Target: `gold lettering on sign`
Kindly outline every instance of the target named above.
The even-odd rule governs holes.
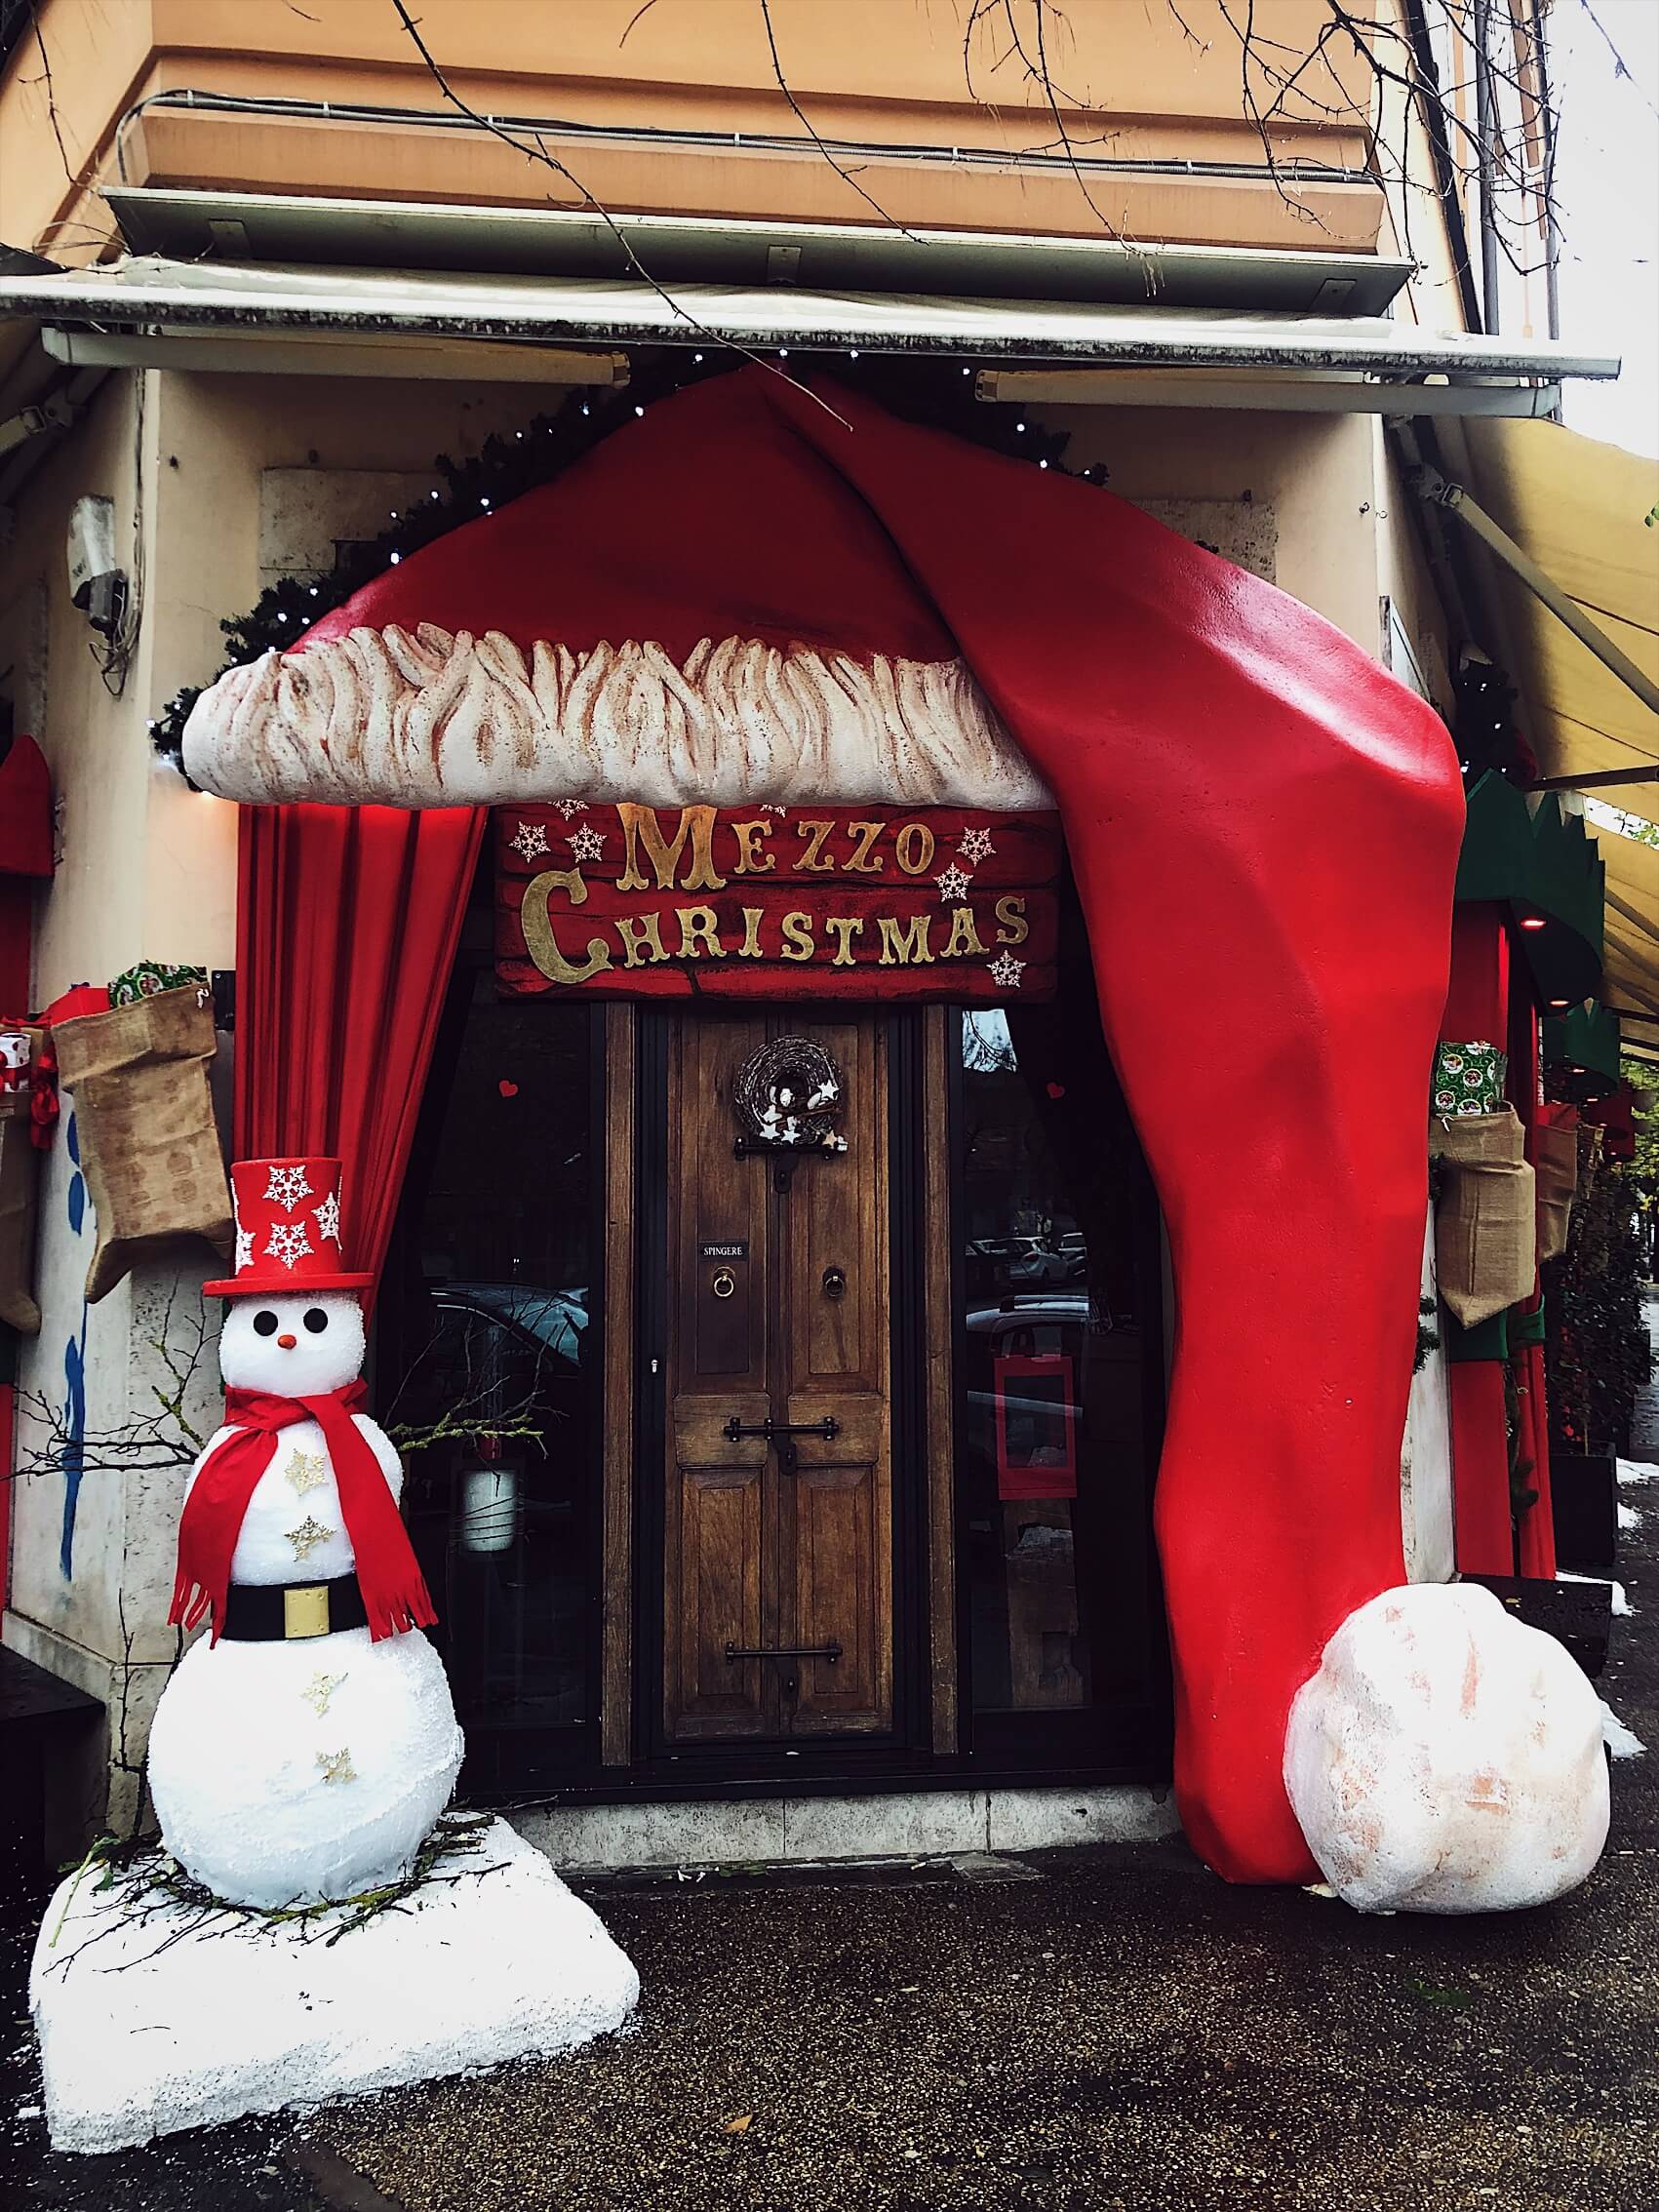
[[[527,884],[522,902],[522,922],[527,947],[536,968],[553,981],[568,985],[581,984],[613,966],[606,940],[598,936],[588,940],[585,963],[579,966],[567,961],[555,939],[548,913],[549,896],[554,889],[564,889],[573,906],[581,906],[589,895],[579,869],[543,871]]]
[[[835,826],[833,820],[803,820],[796,824],[798,836],[811,837],[808,849],[796,864],[797,871],[808,870],[818,872],[833,871],[835,863],[832,857],[818,858],[825,840]]]
[[[909,875],[920,875],[930,865],[935,849],[934,833],[927,824],[915,821],[904,824],[895,836],[895,854],[899,867]],[[919,857],[908,857],[912,852],[919,852]]]
[[[1030,933],[1026,917],[1027,899],[1022,895],[1007,895],[997,899],[995,909],[998,922],[997,941],[1001,944],[1016,944],[1024,942]]]
[[[850,944],[851,936],[862,932],[865,920],[861,917],[832,916],[827,918],[827,928],[837,938],[838,949],[831,965],[837,967],[851,967],[855,965]]]
[[[804,912],[792,911],[782,917],[781,929],[784,940],[781,957],[787,960],[806,961],[812,957],[815,947],[810,917]]]
[[[744,921],[744,934],[742,943],[738,949],[738,956],[745,958],[764,958],[759,939],[760,926],[765,917],[765,910],[745,906],[742,910]]]
[[[731,827],[738,844],[738,856],[735,871],[739,875],[771,872],[775,869],[775,856],[770,852],[762,853],[758,848],[758,840],[770,837],[774,825],[770,819],[757,819],[733,823]]]
[[[718,917],[714,909],[704,904],[692,907],[676,909],[681,932],[680,957],[690,959],[698,957],[705,947],[711,957],[724,959],[727,955],[716,932]]]
[[[977,933],[971,908],[961,904],[952,910],[950,935],[939,956],[944,959],[962,957],[969,954],[984,955],[987,949]]]
[[[649,964],[645,947],[650,946],[649,960],[651,964],[663,962],[669,958],[661,937],[658,917],[652,913],[639,920],[625,917],[614,918],[612,924],[622,944],[625,967],[631,968]]]
[[[930,947],[930,916],[914,916],[902,924],[894,916],[878,917],[882,945],[878,966],[931,964],[934,957]]]
[[[871,849],[886,825],[878,821],[850,821],[848,826],[855,841],[853,852],[844,865],[844,872],[879,873],[884,869],[885,857],[879,854],[871,856]]]
[[[681,887],[688,889],[721,889],[727,880],[715,873],[712,858],[712,839],[717,810],[710,805],[682,808],[678,827],[671,844],[664,841],[654,809],[634,803],[619,803],[617,810],[624,835],[625,867],[617,882],[619,890],[645,890],[649,887],[639,865],[639,848],[642,843],[652,866],[658,889],[674,889],[676,873],[689,837],[691,845],[691,866]]]

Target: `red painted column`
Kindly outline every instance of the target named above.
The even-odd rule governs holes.
[[[1509,1575],[1516,1571],[1511,1513],[1504,1363],[1499,1359],[1449,1363],[1456,1564],[1464,1572]],[[1506,912],[1495,903],[1458,905],[1454,912],[1450,979],[1441,1036],[1444,1042],[1488,1043],[1506,1052],[1510,1049],[1509,997],[1512,978]]]
[[[1542,1343],[1529,1340],[1513,1345],[1510,1369],[1520,1407],[1519,1457],[1532,1467],[1524,1485],[1536,1493],[1535,1502],[1520,1516],[1516,1532],[1521,1574],[1554,1580],[1557,1570],[1550,1474],[1544,1353]],[[1528,1160],[1535,1160],[1533,1137],[1542,1099],[1541,1030],[1529,990],[1517,990],[1512,1010],[1509,1093],[1526,1127]],[[1533,1295],[1520,1311],[1523,1320],[1539,1315],[1542,1292],[1535,1279]]]

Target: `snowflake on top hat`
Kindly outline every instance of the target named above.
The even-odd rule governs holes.
[[[237,1230],[233,1277],[204,1286],[211,1295],[253,1296],[303,1290],[363,1289],[373,1284],[373,1275],[343,1271],[341,1242],[341,1162],[333,1159],[310,1157],[235,1163],[230,1169]]]

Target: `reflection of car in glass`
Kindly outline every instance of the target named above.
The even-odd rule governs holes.
[[[1062,1251],[1047,1245],[1038,1238],[1022,1238],[1014,1241],[1019,1247],[1017,1254],[1009,1256],[1006,1264],[1007,1279],[1011,1283],[1035,1283],[1057,1284],[1067,1280],[1071,1265]]]
[[[1087,1252],[1086,1241],[1080,1233],[1063,1236],[1059,1241],[1058,1251],[1065,1264],[1064,1281],[1082,1281],[1087,1274]]]
[[[493,1322],[504,1323],[576,1367],[580,1364],[581,1335],[588,1325],[585,1285],[554,1291],[524,1284],[447,1283],[433,1287],[432,1296],[440,1311],[474,1314]]]

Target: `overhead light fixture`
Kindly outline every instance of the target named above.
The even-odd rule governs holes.
[[[1544,928],[1547,925],[1546,918],[1539,916],[1527,916],[1521,918],[1520,925],[1522,929],[1537,930]]]

